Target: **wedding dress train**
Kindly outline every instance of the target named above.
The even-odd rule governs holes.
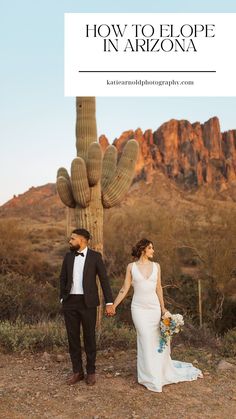
[[[137,332],[137,364],[138,382],[143,385],[148,389],[155,392],[162,392],[162,386],[173,383],[195,380],[203,376],[200,370],[196,368],[190,363],[182,362],[170,359],[170,345],[166,346],[162,353],[158,353],[160,334],[160,328],[161,310],[159,300],[156,291],[158,276],[158,265],[152,261],[152,274],[146,279],[139,270],[138,265],[134,262],[131,269],[132,277],[132,283],[134,291],[131,307],[132,318]]]

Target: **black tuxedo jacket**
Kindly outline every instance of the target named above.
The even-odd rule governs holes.
[[[89,307],[97,307],[100,303],[98,293],[98,289],[96,281],[96,275],[98,275],[101,285],[104,296],[105,302],[108,303],[113,302],[112,293],[107,275],[105,266],[103,262],[101,253],[95,251],[88,248],[86,257],[84,265],[83,276],[83,285],[85,304]],[[75,256],[75,252],[68,252],[65,256],[62,266],[60,276],[60,300],[61,298],[65,301],[69,296],[72,285],[73,279],[73,271],[74,261],[75,257],[81,257],[79,256]]]

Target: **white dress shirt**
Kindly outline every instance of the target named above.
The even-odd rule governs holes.
[[[85,261],[87,254],[88,248],[86,247],[85,249],[77,251],[80,253],[84,253],[84,257],[79,255],[75,257],[74,261],[73,274],[73,281],[71,289],[70,294],[84,294],[83,285],[83,273]]]
[[[78,252],[84,254],[84,257],[79,255],[75,257],[74,261],[73,272],[73,280],[71,289],[70,294],[84,294],[83,285],[83,273],[85,261],[87,255],[88,247],[86,247],[86,248]],[[111,303],[106,303],[106,305],[113,305],[112,301]],[[63,298],[60,301],[62,304]]]

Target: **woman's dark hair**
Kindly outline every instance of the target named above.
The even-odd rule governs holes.
[[[151,244],[153,245],[152,241],[149,240],[145,238],[143,238],[137,243],[136,244],[132,249],[132,251],[131,255],[134,257],[139,259],[141,255],[143,250],[149,245]]]

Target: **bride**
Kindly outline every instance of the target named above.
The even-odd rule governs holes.
[[[160,265],[149,260],[153,257],[154,251],[153,244],[150,240],[142,239],[132,248],[132,255],[138,261],[128,264],[124,283],[117,296],[114,302],[114,309],[120,304],[127,294],[131,285],[135,288],[131,306],[132,319],[136,329],[137,335],[137,364],[138,382],[143,385],[148,389],[155,392],[162,392],[162,386],[173,383],[195,380],[203,377],[202,372],[189,363],[171,360],[169,343],[161,353],[158,352],[160,333],[160,321],[162,315],[168,316],[170,314],[166,309],[164,305],[163,294],[161,283],[161,274]]]

